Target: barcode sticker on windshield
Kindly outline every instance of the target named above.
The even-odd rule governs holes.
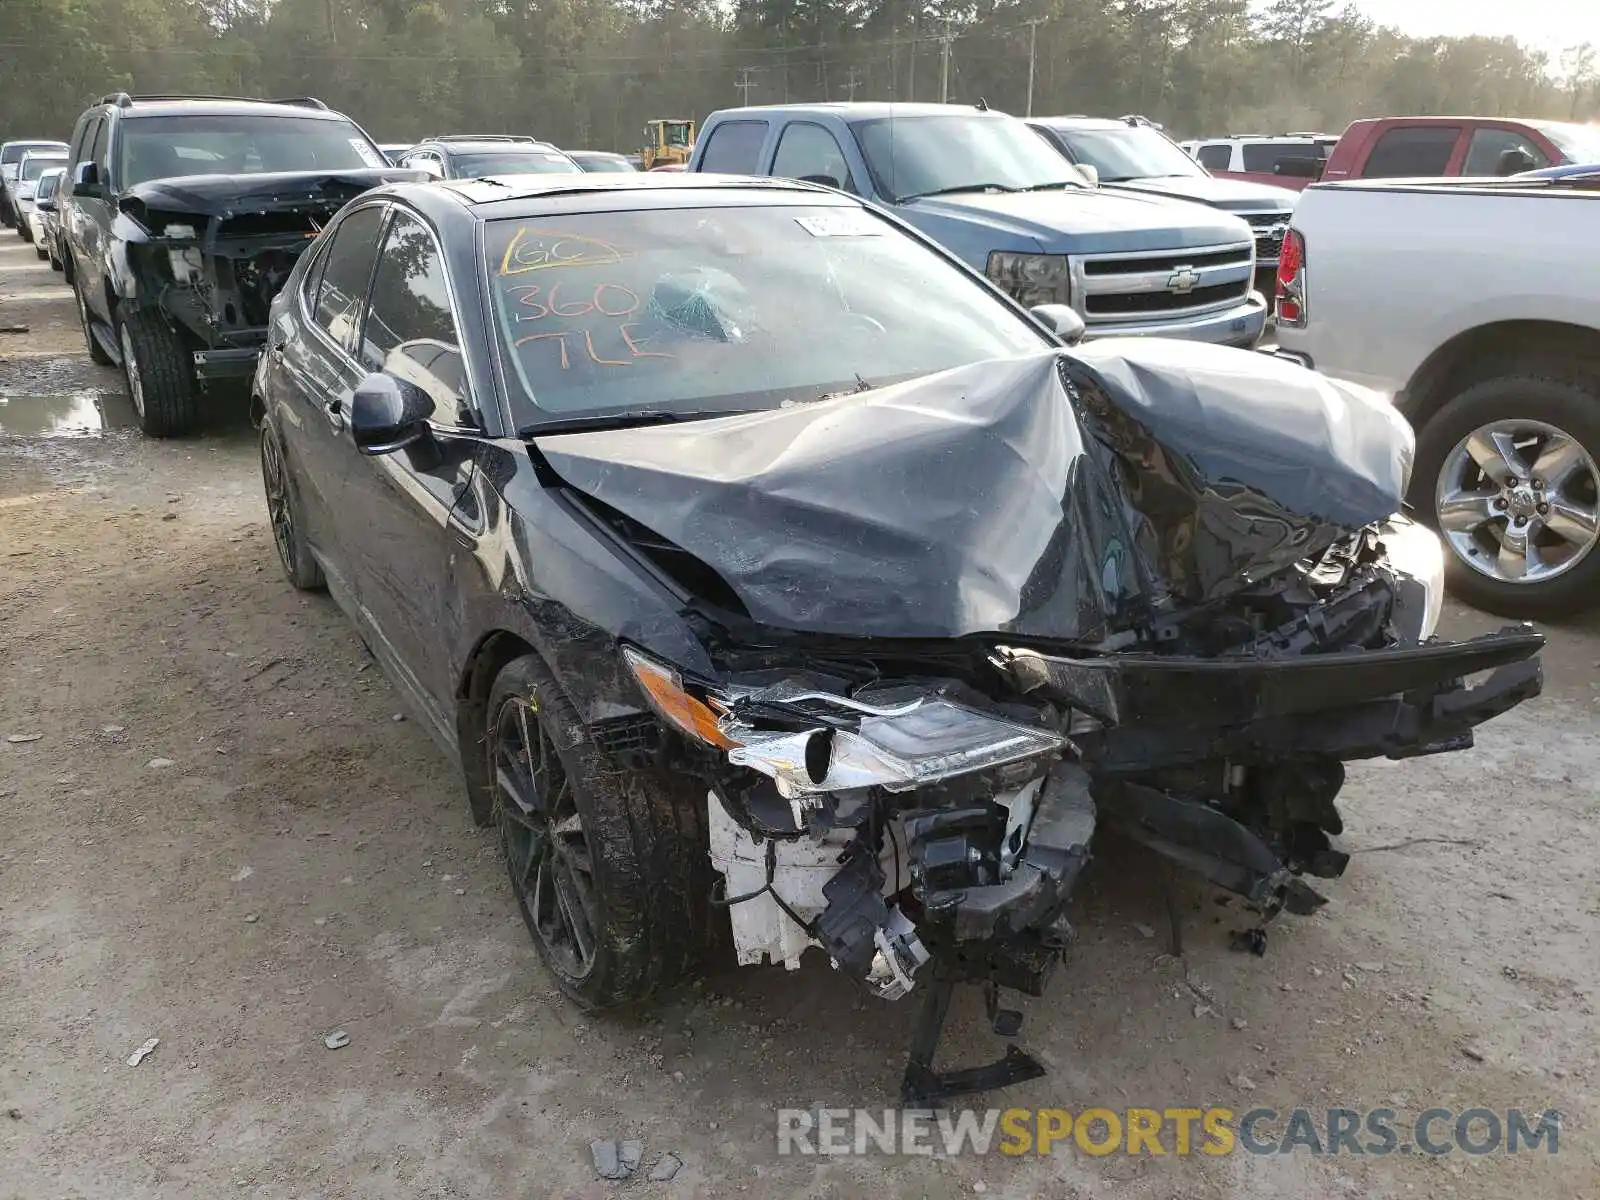
[[[349,143],[365,163],[370,167],[380,167],[388,165],[370,145],[360,138],[348,138]]]
[[[820,237],[877,236],[883,234],[883,224],[862,211],[853,209],[842,209],[836,212],[796,218],[796,223],[813,236]]]

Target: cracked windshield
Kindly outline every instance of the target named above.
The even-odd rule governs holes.
[[[598,413],[621,408],[751,410],[890,383],[964,364],[1043,348],[1043,340],[959,270],[875,217],[855,209],[795,206],[599,213],[542,220],[501,220],[489,225],[487,247],[498,332],[518,383],[510,400],[519,425],[553,414]]]

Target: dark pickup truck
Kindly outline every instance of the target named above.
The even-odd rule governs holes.
[[[202,396],[218,384],[250,377],[266,341],[267,309],[297,259],[325,224],[346,202],[383,182],[422,178],[419,172],[396,170],[356,123],[309,97],[281,102],[211,97],[139,96],[110,95],[81,115],[74,130],[60,207],[64,269],[73,288],[90,356],[99,364],[121,364],[144,433],[159,437],[185,434],[199,422]]]

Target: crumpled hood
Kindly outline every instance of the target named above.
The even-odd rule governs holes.
[[[1238,180],[1198,175],[1121,180],[1101,184],[1106,188],[1188,199],[1228,211],[1253,212],[1275,209],[1292,210],[1298,198],[1298,193],[1285,188]]]
[[[910,219],[917,214],[980,225],[1036,240],[1043,252],[1082,253],[1175,249],[1248,241],[1251,233],[1234,217],[1157,196],[1088,188],[1068,188],[1041,192],[956,194],[912,200],[899,206]]]
[[[983,632],[1091,642],[1127,625],[1157,595],[1169,592],[1197,601],[1238,589],[1399,508],[1413,449],[1408,426],[1376,397],[1342,388],[1309,371],[1247,352],[1190,343],[1130,339],[1097,343],[1077,355],[1053,352],[981,363],[869,392],[789,408],[688,423],[536,438],[537,448],[563,480],[686,550],[719,572],[756,622],[791,630],[857,637],[948,638]]]
[[[428,178],[424,172],[391,168],[364,168],[335,171],[311,171],[233,175],[225,174],[188,175],[152,180],[128,188],[122,199],[122,206],[224,218],[238,212],[288,208],[307,203],[340,205],[366,191],[389,182],[420,182]]]

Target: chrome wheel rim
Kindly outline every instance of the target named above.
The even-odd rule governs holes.
[[[1510,419],[1485,424],[1461,440],[1446,458],[1436,483],[1435,508],[1441,533],[1457,558],[1478,573],[1503,584],[1528,585],[1543,583],[1569,572],[1600,542],[1600,472],[1593,457],[1575,437],[1556,426],[1534,420]]]
[[[129,386],[130,396],[137,413],[142,418],[145,413],[145,409],[141,377],[128,329],[123,325],[119,337],[125,375]]]
[[[264,487],[270,522],[278,552],[286,570],[292,573],[294,569],[294,527],[292,510],[289,499],[289,487],[286,468],[274,438],[270,433],[264,433],[262,440],[262,462]]]
[[[594,966],[600,923],[594,864],[574,797],[572,782],[539,716],[536,699],[513,697],[504,702],[495,716],[493,741],[494,815],[511,880],[526,919],[547,953],[569,978],[582,979]]]

